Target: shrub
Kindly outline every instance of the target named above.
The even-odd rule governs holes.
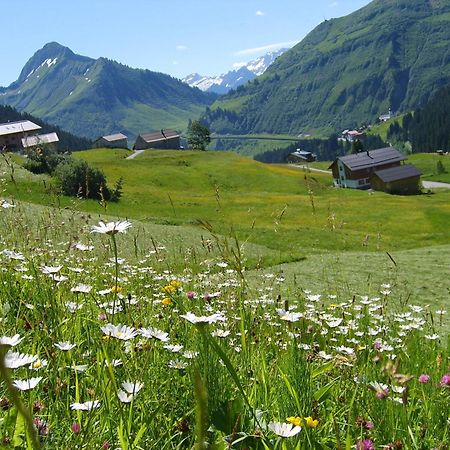
[[[90,167],[86,162],[70,158],[71,159],[67,159],[56,167],[54,174],[57,179],[63,194],[70,196],[77,196],[85,198],[104,199],[109,200],[111,195],[106,183],[106,178],[102,171],[96,168]]]

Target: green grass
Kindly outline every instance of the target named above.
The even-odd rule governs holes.
[[[39,360],[8,370],[1,366],[0,396],[2,400],[0,431],[4,448],[47,448],[51,449],[96,448],[178,450],[184,448],[200,448],[206,440],[218,450],[229,450],[229,440],[243,439],[233,448],[259,450],[320,450],[356,446],[361,439],[369,439],[381,448],[394,441],[412,449],[419,440],[424,448],[444,448],[449,436],[448,405],[450,384],[447,380],[449,357],[448,325],[437,301],[426,306],[420,292],[401,278],[408,270],[411,278],[422,278],[436,297],[443,289],[431,284],[442,280],[442,266],[436,261],[450,255],[450,246],[392,253],[391,258],[368,252],[311,256],[309,262],[285,265],[273,270],[243,270],[248,249],[240,242],[230,251],[221,236],[206,238],[194,232],[177,241],[167,226],[168,238],[165,243],[156,236],[158,226],[134,222],[126,234],[105,235],[90,232],[98,218],[77,211],[17,203],[16,207],[1,210],[0,336],[21,340],[11,351],[23,354],[20,358],[10,353],[10,361],[33,357]],[[287,423],[288,419],[303,424],[302,432],[283,440],[277,435],[273,422]],[[25,419],[17,409],[27,407],[37,426],[36,445],[27,444],[33,431],[26,431]],[[37,385],[27,390],[12,390],[11,381],[34,379]],[[127,403],[122,402],[126,383],[139,385]],[[98,407],[89,411],[74,410],[77,404],[96,401]],[[57,346],[64,341],[74,345],[65,352]],[[75,248],[76,242],[89,246],[86,252]],[[422,373],[430,377],[429,382],[419,382]]]
[[[408,162],[415,164],[419,168],[422,173],[422,178],[427,180],[441,182],[450,183],[450,156],[446,155],[439,155],[435,153],[426,153],[424,154],[414,154],[408,156]],[[446,171],[445,173],[437,173],[437,165],[438,161],[441,161]]]
[[[331,175],[303,171],[292,167],[266,165],[228,152],[202,152],[148,151],[132,160],[125,160],[126,150],[93,150],[74,154],[105,170],[110,185],[122,176],[124,180],[124,195],[119,203],[109,203],[105,212],[96,201],[78,201],[78,208],[91,213],[106,213],[113,216],[126,217],[150,223],[191,226],[200,220],[210,222],[216,234],[228,234],[232,228],[240,238],[282,253],[284,261],[299,254],[332,250],[345,251],[360,250],[367,240],[366,251],[389,251],[448,244],[450,235],[447,225],[450,218],[450,192],[440,192],[432,196],[423,195],[404,197],[374,192],[335,189],[331,187]],[[7,194],[29,202],[70,207],[74,199],[47,194],[48,180],[30,175],[23,171],[24,178],[7,186]]]

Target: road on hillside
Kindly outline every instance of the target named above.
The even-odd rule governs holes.
[[[331,174],[332,172],[328,170],[325,170],[312,167],[306,165],[290,164],[283,164],[288,167],[296,168],[309,171],[323,173],[327,174]]]
[[[127,160],[132,159],[133,159],[137,156],[145,151],[146,150],[134,150],[134,152],[126,158]]]
[[[423,187],[427,189],[438,188],[450,189],[450,184],[448,183],[439,182],[429,181],[422,181],[422,183]]]

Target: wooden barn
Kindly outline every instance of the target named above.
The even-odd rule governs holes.
[[[374,190],[382,191],[393,194],[414,194],[420,192],[420,179],[421,173],[413,164],[406,164],[404,165],[397,166],[382,170],[378,170],[373,173],[371,179],[371,185]]]
[[[94,148],[127,148],[128,146],[127,136],[121,133],[117,133],[115,134],[103,136],[94,141]]]
[[[392,147],[389,147],[338,157],[329,168],[332,172],[335,186],[348,188],[361,189],[367,189],[371,188],[388,192],[397,193],[412,193],[414,183],[418,187],[418,176],[420,179],[420,174],[416,168],[412,165],[403,166],[402,163],[406,158],[399,151]]]
[[[22,150],[22,139],[34,134],[36,132],[42,128],[31,121],[25,120],[26,121],[9,122],[0,124],[0,149],[5,147],[9,150]]]
[[[315,154],[311,152],[298,149],[294,152],[289,154],[286,160],[290,163],[297,163],[312,162],[316,161],[317,158]]]
[[[59,140],[58,136],[56,132],[51,133],[39,135],[29,136],[21,139],[22,146],[24,149],[28,149],[45,146],[45,147],[50,148],[56,151],[58,147]]]
[[[162,129],[158,132],[144,134],[139,135],[137,139],[133,148],[136,150],[149,149],[180,149],[180,135],[176,131],[168,129]]]

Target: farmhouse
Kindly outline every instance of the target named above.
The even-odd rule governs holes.
[[[180,149],[180,135],[176,131],[168,129],[162,129],[158,132],[155,132],[146,134],[142,134],[138,136],[135,143],[133,148],[136,150],[147,149]]]
[[[411,193],[418,188],[420,173],[413,165],[407,165],[403,166],[402,162],[406,159],[399,151],[392,147],[388,147],[339,157],[329,167],[332,171],[335,186],[358,189],[365,189],[372,188],[393,193]]]
[[[41,127],[31,121],[25,120],[26,121],[21,121],[4,123],[0,124],[0,149],[4,147],[10,150],[17,150],[22,149],[22,138],[26,138],[26,137],[35,133],[36,131],[41,129]]]
[[[115,133],[117,134],[108,135],[100,137],[94,141],[94,148],[127,148],[128,146],[127,136],[121,133]]]
[[[347,141],[352,142],[365,136],[364,132],[359,131],[355,130],[344,130],[341,134],[343,140]]]
[[[56,150],[59,140],[57,133],[53,132],[53,133],[31,136],[26,137],[21,139],[21,144],[24,149],[28,149],[36,147],[43,146]]]
[[[316,161],[317,158],[316,155],[308,151],[297,149],[296,151],[288,155],[287,160],[288,162],[293,163],[311,162]]]

